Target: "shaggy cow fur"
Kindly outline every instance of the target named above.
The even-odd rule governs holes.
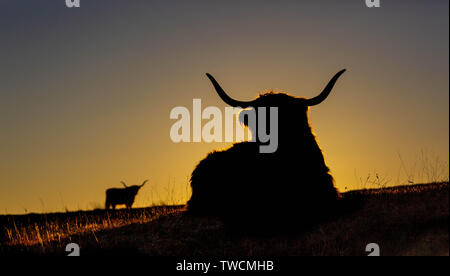
[[[227,150],[215,151],[208,154],[205,159],[201,160],[192,173],[190,181],[192,189],[192,195],[187,204],[188,213],[202,215],[215,215],[221,217],[227,222],[249,227],[274,226],[294,227],[304,225],[324,217],[333,210],[335,203],[340,196],[334,185],[334,181],[326,164],[321,150],[311,129],[307,116],[310,100],[303,98],[297,98],[284,93],[265,93],[252,102],[252,107],[278,107],[278,131],[279,142],[277,151],[271,154],[259,153],[259,141],[237,143]],[[345,70],[335,75],[326,88],[330,91],[337,79]],[[327,95],[318,102],[324,101]]]

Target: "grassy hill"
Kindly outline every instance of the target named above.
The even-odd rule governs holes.
[[[305,230],[283,235],[259,236],[245,236],[230,233],[219,219],[211,217],[202,218],[187,216],[183,210],[183,206],[166,206],[127,210],[107,211],[101,210],[46,214],[10,215],[0,216],[0,255],[66,255],[65,247],[70,241],[80,245],[82,255],[128,255],[189,256],[276,256],[327,255],[368,255],[365,251],[366,245],[370,243],[378,243],[382,255],[449,255],[449,233],[448,229],[449,207],[449,182],[420,185],[415,185],[381,189],[352,191],[343,194],[345,198],[358,198],[363,203],[357,210],[322,223]]]

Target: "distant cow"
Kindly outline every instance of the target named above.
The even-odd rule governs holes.
[[[129,186],[129,187],[124,183],[126,182],[121,181],[125,188],[111,188],[106,190],[106,199],[105,208],[108,209],[112,206],[113,209],[116,209],[116,205],[125,204],[129,210],[132,206],[134,202],[136,196],[138,192],[145,184],[148,180],[145,180],[141,185],[137,185]]]

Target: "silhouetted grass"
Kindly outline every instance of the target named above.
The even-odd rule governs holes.
[[[51,244],[60,244],[61,246],[68,241],[74,236],[81,236],[85,235],[95,237],[97,232],[103,230],[119,228],[131,224],[141,224],[150,222],[160,217],[179,211],[184,206],[159,206],[161,207],[143,208],[128,210],[124,209],[114,210],[103,210],[99,209],[91,211],[84,211],[60,213],[16,215],[10,215],[0,216],[0,222],[4,227],[0,243],[1,247],[16,246],[32,246],[39,245],[43,250]]]
[[[15,216],[0,216],[0,223],[3,227],[2,231],[0,255],[66,255],[65,246],[70,242],[79,243],[82,255],[139,255],[188,256],[279,256],[318,255],[366,255],[365,248],[368,243],[378,243],[381,249],[381,255],[449,255],[448,222],[448,213],[449,184],[446,182],[423,185],[410,185],[398,187],[354,191],[343,193],[346,200],[354,199],[363,204],[351,212],[316,225],[306,230],[277,235],[260,237],[240,235],[228,232],[221,221],[213,217],[192,217],[185,214],[182,206],[164,207],[155,207],[131,210],[74,212],[38,215],[34,214]]]

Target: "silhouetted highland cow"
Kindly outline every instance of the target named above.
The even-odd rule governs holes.
[[[337,80],[346,70],[342,70],[335,75],[319,95],[310,99],[294,97],[284,93],[266,93],[251,101],[245,102],[230,98],[213,77],[207,74],[218,94],[224,102],[233,107],[278,107],[278,148],[275,153],[259,153],[260,141],[236,143],[227,150],[210,152],[196,167],[191,176],[192,195],[186,206],[189,213],[203,215],[217,215],[225,220],[243,227],[253,227],[268,226],[281,227],[301,226],[323,218],[333,210],[340,195],[334,185],[334,181],[325,163],[323,155],[310,126],[307,115],[308,108],[319,104],[327,98]],[[257,129],[251,129],[251,133],[257,133]],[[266,108],[268,114],[270,108]]]
[[[110,209],[111,206],[114,210],[117,205],[125,204],[129,210],[132,206],[136,196],[138,192],[145,184],[149,180],[145,180],[141,185],[134,185],[128,187],[125,182],[121,181],[125,188],[111,188],[106,190],[106,196],[105,209]]]

